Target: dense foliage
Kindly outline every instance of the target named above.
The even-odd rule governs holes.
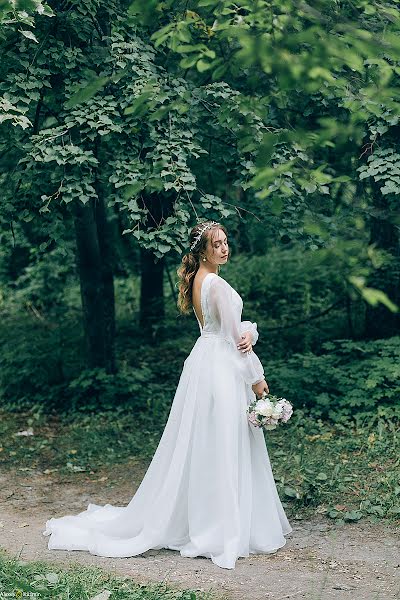
[[[244,296],[246,316],[258,321],[261,334],[257,349],[273,386],[316,414],[336,421],[385,407],[392,418],[399,398],[398,375],[400,286],[399,239],[400,151],[398,144],[400,49],[400,11],[396,3],[358,0],[349,4],[319,0],[311,6],[293,1],[232,3],[227,0],[125,2],[121,0],[77,2],[22,0],[0,5],[0,179],[3,195],[0,211],[0,292],[2,359],[0,382],[2,401],[9,407],[42,406],[64,412],[129,404],[135,411],[168,409],[184,357],[196,337],[196,323],[177,316],[175,274],[191,226],[202,217],[222,220],[227,227],[234,257],[223,273]],[[153,373],[150,364],[167,347],[170,363]]]

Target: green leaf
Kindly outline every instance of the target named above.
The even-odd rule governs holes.
[[[149,98],[153,96],[154,92],[153,90],[144,92],[139,96],[135,99],[131,105],[124,109],[124,115],[130,115],[134,114],[140,116],[146,113],[148,108],[147,106],[143,106]]]
[[[354,510],[349,512],[349,511],[344,513],[342,516],[342,518],[346,521],[357,521],[362,518],[363,514],[359,511]]]
[[[70,109],[77,105],[82,103],[88,100],[93,96],[109,82],[110,77],[96,77],[89,82],[74,94],[65,104],[66,108]]]
[[[200,59],[197,63],[196,65],[197,69],[200,72],[204,72],[211,68],[211,63],[204,61],[206,60]]]
[[[149,115],[148,120],[150,122],[161,120],[166,114],[170,112],[172,108],[171,105],[167,105],[159,108]]]
[[[212,78],[214,81],[220,79],[226,72],[228,68],[229,67],[225,64],[221,64],[215,68],[212,74]]]
[[[370,288],[365,286],[365,281],[363,277],[350,276],[348,279],[350,283],[356,287],[362,296],[367,302],[373,306],[375,306],[380,303],[386,306],[390,311],[395,313],[399,311],[399,307],[390,300],[385,292],[374,288]]]
[[[126,185],[123,189],[122,194],[125,199],[129,199],[136,196],[144,187],[144,182],[140,181],[136,181],[136,182]]]
[[[45,15],[46,16],[51,17],[55,16],[55,14],[51,7],[46,4],[42,4],[41,7],[41,14]]]
[[[179,66],[184,69],[189,68],[191,68],[197,62],[198,58],[198,56],[197,55],[190,57],[186,57],[182,58],[180,62],[179,61]]]
[[[298,493],[295,489],[288,486],[285,486],[283,490],[283,491],[285,495],[286,496],[290,498],[298,498]]]
[[[202,51],[207,50],[207,47],[202,44],[181,44],[176,47],[176,52],[181,53],[201,52]],[[214,56],[215,58],[215,54],[214,52]]]
[[[164,254],[168,252],[171,248],[171,246],[170,245],[162,244],[158,244],[157,249]]]
[[[36,37],[31,31],[27,30],[20,30],[20,34],[21,33],[27,38],[37,43],[39,43],[39,42]]]
[[[45,576],[46,579],[49,583],[54,584],[58,583],[59,579],[59,577],[57,573],[49,572],[51,573],[47,573]]]
[[[186,24],[183,25],[185,26],[179,27],[178,25],[178,29],[176,33],[177,39],[182,42],[185,42],[190,43],[191,41],[191,36],[190,32],[186,26]]]

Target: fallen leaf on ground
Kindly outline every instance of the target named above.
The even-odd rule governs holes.
[[[16,436],[30,436],[34,435],[33,429],[34,428],[30,427],[26,430],[22,431],[20,431],[14,434]]]
[[[107,590],[104,590],[98,594],[90,599],[91,600],[108,600],[111,594],[111,592]]]

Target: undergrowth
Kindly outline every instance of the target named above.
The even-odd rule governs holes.
[[[339,520],[356,521],[364,517],[374,520],[383,518],[398,521],[400,517],[398,472],[400,464],[399,439],[399,425],[384,412],[344,423],[328,423],[301,409],[296,409],[291,421],[276,430],[266,433],[266,441],[280,497],[293,518],[303,518],[317,513]],[[24,476],[38,472],[75,476],[94,473],[99,470],[112,474],[114,466],[128,464],[131,459],[141,459],[142,476],[155,451],[168,415],[168,410],[154,418],[137,417],[131,412],[122,408],[94,414],[76,414],[63,418],[31,412],[21,413],[0,413],[0,433],[2,444],[0,451],[0,464],[3,469],[12,470]]]

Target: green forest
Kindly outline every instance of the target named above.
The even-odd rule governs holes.
[[[177,306],[177,270],[188,247],[188,232],[199,221],[213,219],[226,226],[232,255],[220,273],[244,299],[243,318],[257,322],[260,337],[256,347],[272,394],[286,397],[295,407],[291,422],[266,436],[278,489],[290,518],[304,521],[317,513],[331,523],[400,523],[399,443],[400,381],[400,11],[397,1],[263,0],[84,0],[0,0],[0,239],[0,470],[9,477],[68,477],[90,489],[89,476],[97,473],[109,479],[133,459],[145,469],[162,435],[184,362],[200,333],[195,315],[180,315]],[[10,589],[26,576],[4,559],[0,588]],[[64,583],[46,582],[64,598],[90,597],[65,594]],[[178,598],[192,600],[203,596],[188,592]]]

